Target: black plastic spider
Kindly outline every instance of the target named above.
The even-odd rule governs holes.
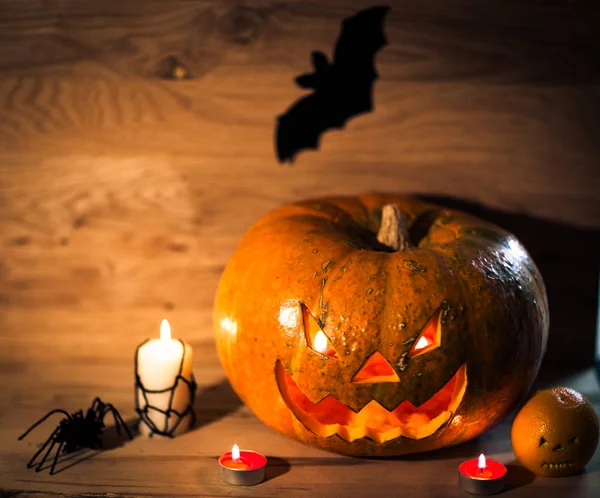
[[[27,464],[27,468],[34,468],[36,458],[48,447],[44,455],[38,463],[35,470],[39,472],[51,453],[54,447],[58,445],[49,474],[54,475],[60,453],[70,453],[84,448],[95,449],[102,449],[101,437],[105,426],[104,419],[107,413],[112,412],[117,432],[121,436],[121,425],[125,430],[130,440],[134,438],[117,410],[110,404],[105,403],[97,396],[84,416],[82,409],[71,414],[61,409],[53,409],[35,423],[17,439],[22,440],[35,428],[55,413],[65,414],[65,418],[61,421],[48,438]]]

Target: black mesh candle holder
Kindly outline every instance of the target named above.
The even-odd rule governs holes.
[[[164,436],[173,438],[178,433],[178,429],[182,432],[193,427],[196,419],[193,406],[197,387],[193,372],[189,372],[191,377],[187,378],[182,374],[186,352],[186,347],[183,341],[178,340],[182,346],[182,353],[177,374],[174,379],[173,384],[163,389],[150,389],[145,386],[139,374],[139,350],[151,340],[149,338],[137,347],[135,355],[135,409],[141,421],[147,428],[149,437],[156,435]],[[167,408],[158,407],[152,404],[152,397],[158,397],[168,396]],[[189,427],[185,428],[181,426],[189,418]],[[156,418],[164,419],[164,423],[157,423]]]

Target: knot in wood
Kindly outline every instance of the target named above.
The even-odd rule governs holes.
[[[244,46],[249,45],[255,42],[260,38],[266,18],[262,10],[243,6],[236,6],[229,11],[219,22],[219,31],[223,39],[229,43]]]

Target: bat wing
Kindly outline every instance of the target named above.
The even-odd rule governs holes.
[[[374,7],[362,11],[343,21],[341,33],[336,45],[333,64],[328,64],[325,55],[319,52],[312,52],[315,73],[301,75],[297,80],[297,84],[304,88],[312,88],[315,92],[300,99],[278,118],[275,135],[277,157],[280,163],[288,161],[293,162],[297,154],[304,149],[318,149],[321,134],[330,129],[343,128],[347,120],[358,115],[373,110],[372,85],[377,76],[374,64],[375,53],[386,45],[387,41],[383,32],[383,21],[390,7]]]
[[[304,149],[318,149],[320,137],[327,129],[342,128],[347,120],[351,117],[345,108],[339,113],[331,100],[318,93],[313,93],[300,99],[283,114],[278,117],[277,122],[275,139],[277,156],[280,163],[287,162],[293,163],[296,155]]]
[[[376,53],[387,44],[387,39],[383,30],[384,20],[391,7],[383,6],[377,6],[360,11],[353,16],[346,19],[342,22],[341,31],[334,52],[334,65],[340,68],[354,68],[351,72],[365,74],[367,67],[372,68],[372,80],[376,79],[377,75],[374,68],[374,58]]]

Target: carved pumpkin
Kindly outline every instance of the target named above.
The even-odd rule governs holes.
[[[321,448],[349,455],[398,455],[430,450],[470,440],[501,420],[529,389],[537,373],[547,342],[548,314],[544,284],[532,260],[515,237],[497,227],[460,212],[445,209],[408,197],[389,195],[368,195],[306,201],[282,207],[262,218],[248,230],[222,275],[215,300],[214,319],[218,355],[234,390],[260,419],[280,433]]]
[[[539,475],[550,477],[562,477],[580,473],[593,456],[599,441],[599,420],[594,408],[587,398],[573,389],[565,387],[556,387],[536,392],[519,411],[515,417],[511,431],[511,441],[515,455],[524,467]]]

